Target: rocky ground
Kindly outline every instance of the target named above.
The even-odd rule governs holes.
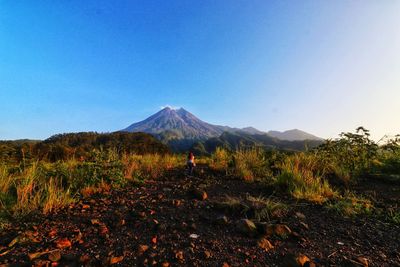
[[[195,177],[187,177],[180,171],[175,171],[158,181],[148,181],[142,185],[132,186],[85,198],[57,213],[46,216],[36,215],[18,222],[0,233],[0,266],[225,266],[400,266],[400,227],[386,219],[383,215],[364,215],[351,218],[346,218],[323,206],[306,202],[297,202],[282,192],[278,192],[259,183],[247,183],[221,175],[213,174],[204,167],[198,169]],[[257,222],[251,210],[236,210],[223,205],[227,196],[245,199],[251,196],[278,200],[288,207]],[[375,205],[383,209],[398,208],[400,197],[400,185],[368,180],[359,184],[354,190],[374,199]]]

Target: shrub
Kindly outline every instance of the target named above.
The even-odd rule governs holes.
[[[337,194],[331,187],[327,181],[322,176],[325,172],[325,168],[321,164],[319,157],[314,154],[308,153],[296,153],[286,158],[280,166],[281,173],[277,177],[275,181],[277,185],[285,188],[294,198],[309,200],[313,202],[322,203],[333,197]]]
[[[256,179],[261,179],[265,178],[270,175],[269,169],[267,167],[267,162],[264,155],[262,150],[257,148],[253,148],[251,149],[239,149],[235,151],[233,155],[234,163],[234,174],[239,177],[247,181],[252,181]]]
[[[226,175],[228,173],[228,169],[231,159],[231,157],[229,153],[226,149],[219,147],[218,146],[213,154],[212,153],[210,167],[215,170],[225,172]]]
[[[147,155],[136,155],[126,156],[123,158],[124,166],[124,177],[131,180],[136,180],[155,179],[160,177],[165,174],[165,172],[173,169],[179,167],[183,167],[185,163],[185,159],[181,156],[171,155],[145,154]]]

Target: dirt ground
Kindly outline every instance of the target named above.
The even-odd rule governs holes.
[[[382,213],[375,215],[362,215],[352,218],[346,218],[329,209],[324,206],[303,201],[296,201],[283,192],[278,192],[260,183],[248,183],[222,175],[215,174],[204,168],[198,168],[194,177],[186,177],[182,171],[175,171],[156,181],[148,181],[141,185],[131,186],[104,194],[91,196],[54,214],[46,216],[37,214],[18,222],[0,233],[0,266],[215,266],[303,266],[295,262],[305,258],[309,260],[304,266],[370,266],[400,266],[400,227],[386,218]],[[255,196],[276,199],[288,205],[288,210],[281,216],[257,224],[257,232],[248,234],[238,231],[238,220],[246,218],[248,214],[221,209],[218,204],[226,195],[237,197]],[[399,208],[400,198],[400,184],[367,179],[352,188],[356,192],[372,199],[376,207],[383,211]],[[282,235],[266,233],[258,229],[271,225],[282,225],[291,231]],[[263,238],[268,240],[266,244],[261,242]]]

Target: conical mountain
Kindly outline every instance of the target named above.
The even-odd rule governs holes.
[[[319,138],[299,130],[284,132],[280,132],[272,131],[267,134],[252,127],[241,128],[233,128],[226,126],[214,125],[201,120],[191,113],[182,108],[178,109],[174,109],[167,107],[153,115],[142,121],[135,123],[121,131],[134,132],[143,132],[151,134],[164,143],[169,145],[172,150],[177,151],[184,151],[191,148],[196,143],[201,143],[211,139],[206,145],[215,143],[228,144],[232,147],[240,146],[244,144],[249,140],[256,145],[259,143],[266,147],[282,147],[281,144],[287,144],[277,141],[278,139],[285,140],[320,140]],[[286,146],[298,146],[294,143]]]
[[[135,132],[144,132],[165,137],[161,139],[185,139],[204,140],[209,138],[218,136],[226,130],[232,129],[227,127],[209,124],[201,120],[189,112],[182,108],[176,110],[171,108],[167,107],[146,119],[131,125],[122,131]]]

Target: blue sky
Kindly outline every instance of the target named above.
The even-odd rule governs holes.
[[[164,105],[183,107],[207,122],[238,127],[253,126],[262,130],[283,130],[298,128],[326,138],[335,137],[342,131],[350,131],[361,125],[371,130],[374,138],[400,132],[400,1],[186,1],[11,1],[0,0],[0,139],[15,139],[22,138],[43,139],[59,132],[96,131],[103,132],[119,130],[156,112]]]

